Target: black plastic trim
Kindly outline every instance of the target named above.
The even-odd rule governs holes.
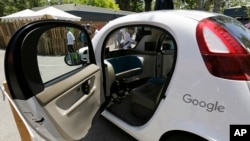
[[[70,27],[77,28],[83,31],[87,34],[87,31],[80,25],[70,21],[60,20],[42,20],[36,21],[23,26],[15,32],[10,40],[6,50],[5,59],[5,74],[7,83],[9,87],[12,98],[15,99],[26,100],[39,93],[44,90],[44,85],[41,78],[38,66],[37,57],[37,44],[40,37],[42,33],[51,28],[58,27]],[[90,59],[91,63],[96,63],[93,49],[92,44],[89,47]],[[88,37],[88,40],[91,41],[90,37]]]

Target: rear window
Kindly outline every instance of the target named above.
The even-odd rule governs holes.
[[[250,30],[244,26],[241,22],[230,17],[222,16],[218,16],[216,17],[211,17],[210,19],[214,21],[223,27],[235,37],[243,46],[244,47],[249,51],[250,51]]]

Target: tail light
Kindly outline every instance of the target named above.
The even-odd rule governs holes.
[[[213,21],[209,19],[205,19],[200,22],[197,27],[196,32],[196,36],[199,48],[204,61],[207,68],[210,73],[215,76],[222,78],[236,80],[250,80],[250,55],[247,50],[243,47],[241,43],[237,40],[226,30],[220,25]]]

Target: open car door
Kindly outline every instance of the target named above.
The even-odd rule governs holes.
[[[80,140],[86,135],[93,119],[99,108],[102,102],[100,92],[101,86],[100,77],[100,69],[96,64],[91,41],[87,31],[80,25],[68,21],[54,20],[45,20],[30,23],[20,28],[12,37],[6,50],[5,61],[5,72],[7,83],[9,87],[13,103],[19,113],[26,124],[30,127],[46,140]],[[88,48],[88,54],[79,54],[78,50],[84,48]]]

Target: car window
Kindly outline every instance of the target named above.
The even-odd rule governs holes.
[[[104,55],[104,63],[109,68],[103,69],[109,71],[106,78],[111,77],[108,79],[114,79],[119,81],[120,79],[132,81],[136,80],[152,78],[152,77],[163,78],[167,77],[174,66],[174,62],[176,53],[176,43],[173,37],[170,33],[163,29],[154,26],[146,25],[129,25],[131,26],[121,27],[111,32],[106,38],[104,44],[105,48]],[[114,74],[111,73],[114,71]]]
[[[108,39],[106,43],[107,43],[106,46],[110,48],[110,50],[128,49],[131,49],[135,47],[137,43],[136,36],[137,29],[134,27],[128,27],[126,28],[121,28],[117,30],[114,31]]]
[[[157,28],[151,26],[147,26],[141,25],[143,26],[132,26],[122,27],[113,31],[108,37],[106,40],[106,45],[105,43],[106,48],[109,48],[107,50],[111,51],[126,50],[131,50],[150,51],[156,51],[157,46],[160,35],[164,32]]]
[[[44,83],[46,83],[57,78],[75,70],[76,70],[85,66],[89,63],[88,56],[88,45],[89,43],[87,39],[86,33],[83,32],[78,29],[74,28],[64,27],[58,27],[49,30],[43,33],[39,40],[39,41],[37,45],[37,54],[38,65],[41,76],[42,79]]]

